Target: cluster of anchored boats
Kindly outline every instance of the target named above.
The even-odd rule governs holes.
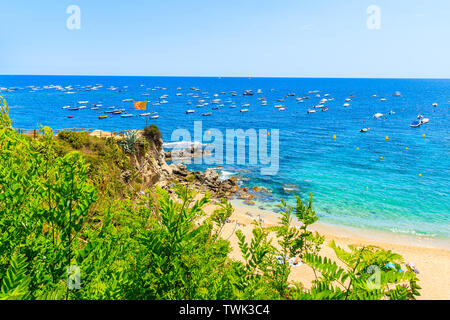
[[[269,106],[269,100],[263,96],[263,89],[259,89],[255,92],[252,90],[246,90],[239,92],[232,90],[227,92],[223,91],[217,93],[211,94],[196,87],[192,87],[184,91],[179,86],[174,95],[176,104],[184,103],[191,108],[185,111],[186,115],[194,114],[198,110],[202,110],[201,115],[205,117],[212,116],[214,111],[222,109],[227,106],[230,108],[239,108],[242,114],[249,112],[255,100],[247,98],[257,95],[257,103],[261,106]],[[297,98],[295,93],[291,92],[286,93],[274,98],[272,97],[279,91],[274,89],[270,89],[271,97],[270,102],[277,111],[285,111],[288,102],[294,102],[300,104],[317,99],[318,103],[313,103],[314,105],[307,108],[306,113],[313,114],[319,111],[324,112],[328,111],[328,103],[336,100],[327,93],[321,94],[319,90],[308,91],[308,94]],[[109,117],[119,116],[123,118],[128,118],[136,116],[148,117],[151,119],[159,119],[158,112],[146,112],[135,115],[130,111],[134,109],[132,105],[135,99],[128,98],[121,100],[125,106],[119,107],[113,106],[105,107],[101,102],[90,104],[89,101],[79,101],[73,106],[63,106],[62,108],[71,112],[86,109],[103,112],[103,114],[98,116],[98,119],[106,119]],[[103,89],[109,90],[115,92],[128,92],[128,86],[124,86],[120,87],[112,86],[106,88],[101,84],[83,86],[79,85],[69,86],[50,85],[41,87],[31,86],[23,88],[16,87],[6,88],[0,88],[0,92],[14,92],[18,90],[27,90],[31,93],[46,90],[54,90],[72,94],[82,91],[97,91]],[[141,92],[142,98],[136,100],[145,100],[149,106],[159,106],[168,104],[169,94],[158,94],[157,91],[165,91],[166,88],[157,86],[152,88],[147,87],[141,83],[140,88],[145,92]],[[419,115],[417,119],[411,123],[411,127],[418,127],[430,121],[429,119]],[[350,94],[343,103],[343,107],[347,108],[350,107],[354,96]],[[373,118],[387,118],[387,114],[379,113],[374,113]],[[397,91],[392,95],[395,97],[400,97],[401,93]],[[362,128],[360,132],[367,132],[369,128]],[[380,101],[388,101],[383,97],[379,97]],[[391,110],[388,115],[392,115],[396,113]],[[437,107],[438,103],[433,103],[432,106]],[[378,96],[375,94],[371,96],[378,99]],[[151,94],[156,96],[149,100]],[[70,114],[67,118],[74,118]],[[127,107],[126,103],[131,103]]]

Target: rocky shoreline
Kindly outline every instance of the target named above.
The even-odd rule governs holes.
[[[162,138],[160,137],[153,140],[148,140],[149,146],[145,154],[133,153],[130,157],[132,165],[137,171],[142,181],[143,185],[147,188],[158,186],[172,193],[171,187],[175,184],[186,185],[190,188],[202,193],[209,192],[212,199],[218,200],[236,198],[242,200],[244,204],[252,206],[256,204],[255,200],[261,196],[270,195],[271,191],[263,187],[259,187],[255,186],[250,188],[245,186],[240,187],[243,181],[248,180],[244,177],[240,178],[233,177],[226,179],[221,179],[220,175],[217,170],[213,168],[209,168],[204,171],[192,171],[188,170],[187,166],[181,163],[171,163],[173,152],[164,150]],[[197,146],[190,146],[184,150],[176,151],[175,156],[179,159],[191,159],[196,157],[208,155],[208,152]],[[129,171],[122,172],[122,179],[126,182],[133,173]],[[222,168],[218,165],[217,169]]]
[[[228,199],[234,196],[239,191],[239,187],[233,178],[221,180],[218,172],[211,168],[205,170],[204,172],[200,171],[189,171],[185,165],[173,163],[169,165],[166,161],[171,161],[170,152],[163,150],[163,142],[160,138],[158,141],[149,141],[150,145],[147,152],[143,155],[135,154],[131,155],[131,162],[140,174],[143,182],[146,187],[159,186],[164,189],[171,191],[171,187],[175,184],[188,185],[190,188],[202,193],[209,191],[213,199]],[[185,152],[190,156],[194,156],[197,152]],[[122,177],[126,179],[125,177],[131,173],[124,172]]]

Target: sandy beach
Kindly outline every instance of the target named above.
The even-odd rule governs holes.
[[[338,262],[333,250],[327,246],[332,239],[339,246],[345,248],[349,245],[374,245],[402,255],[406,263],[413,262],[419,272],[418,276],[421,296],[417,299],[428,299],[439,300],[450,299],[450,280],[448,276],[448,265],[450,265],[450,250],[447,242],[418,238],[411,236],[398,236],[393,234],[332,226],[321,223],[317,223],[309,229],[318,232],[326,238],[320,254]],[[232,203],[235,210],[228,224],[223,228],[222,238],[229,240],[233,249],[231,257],[237,260],[241,259],[235,231],[239,229],[244,233],[247,239],[251,238],[254,220],[262,219],[264,228],[277,224],[278,214],[262,210],[255,207],[244,205],[235,199]],[[313,270],[303,263],[302,265],[292,268],[290,280],[300,282],[307,288],[314,278]],[[213,204],[206,206],[205,210],[209,215],[216,208]],[[300,224],[294,218],[294,226]]]

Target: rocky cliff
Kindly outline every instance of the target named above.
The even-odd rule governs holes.
[[[131,161],[133,165],[139,173],[145,186],[150,187],[157,185],[165,189],[169,189],[174,183],[187,185],[191,188],[201,192],[210,191],[212,197],[218,199],[229,198],[235,194],[239,188],[234,179],[220,180],[218,172],[210,168],[203,172],[199,171],[193,172],[188,170],[186,166],[182,164],[167,164],[166,159],[167,153],[164,152],[161,138],[154,141],[149,141],[149,146],[144,154],[135,153],[131,157]]]

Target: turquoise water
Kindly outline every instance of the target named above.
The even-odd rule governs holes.
[[[449,135],[450,80],[325,79],[225,78],[121,77],[17,76],[0,76],[0,87],[19,87],[13,92],[2,92],[11,107],[11,114],[16,128],[37,128],[41,124],[57,128],[77,127],[113,130],[143,128],[147,121],[143,117],[123,118],[116,116],[103,120],[97,120],[109,106],[123,107],[135,114],[131,102],[122,102],[123,99],[146,100],[142,93],[149,93],[148,99],[153,103],[166,93],[168,103],[150,107],[152,112],[158,112],[161,118],[147,122],[157,124],[163,134],[165,141],[169,142],[173,129],[184,128],[192,132],[194,121],[203,120],[203,128],[280,129],[280,168],[277,176],[261,176],[259,166],[224,165],[224,170],[232,174],[249,178],[244,184],[250,186],[266,186],[273,194],[261,198],[263,209],[274,209],[274,203],[281,197],[291,202],[296,194],[306,198],[311,191],[314,195],[315,207],[322,221],[333,224],[441,238],[450,238]],[[231,99],[238,107],[230,108],[228,104],[218,110],[212,110],[212,105],[196,108],[197,99],[187,97],[191,87],[198,87],[200,91],[193,93],[213,99],[216,93],[223,100]],[[27,86],[51,85],[72,86],[71,94],[51,88],[31,93]],[[318,104],[325,93],[335,100],[324,103],[329,111],[306,114],[307,110]],[[89,100],[88,108],[72,112],[61,109],[66,105],[74,105],[81,100]],[[408,126],[416,118],[419,113],[431,121],[418,128]],[[83,91],[82,87],[97,84],[104,86],[96,91]],[[243,90],[262,90],[262,94],[243,96]],[[96,111],[89,109],[90,105],[101,101],[104,107]],[[240,105],[249,103],[249,112],[241,114]],[[312,98],[299,103],[294,98],[308,95]],[[349,95],[354,95],[349,107],[342,107]],[[378,112],[386,114],[387,118],[374,119],[373,115]],[[122,88],[122,92],[106,90],[110,85]],[[295,93],[295,97],[286,97],[284,102],[276,102],[288,93]],[[267,99],[267,106],[261,106],[258,100],[261,96]],[[287,109],[280,112],[273,107],[282,103]],[[185,115],[187,109],[197,109],[195,114]],[[311,90],[318,90],[321,97],[316,99]],[[203,112],[213,112],[211,117],[201,117]],[[363,127],[371,128],[368,133],[358,132]],[[196,165],[193,169],[204,169],[207,165]],[[155,87],[167,88],[154,91],[146,89]],[[392,96],[396,91],[402,92],[400,97]],[[237,96],[231,96],[231,90],[236,90]],[[186,105],[187,100],[193,101],[193,105]]]

